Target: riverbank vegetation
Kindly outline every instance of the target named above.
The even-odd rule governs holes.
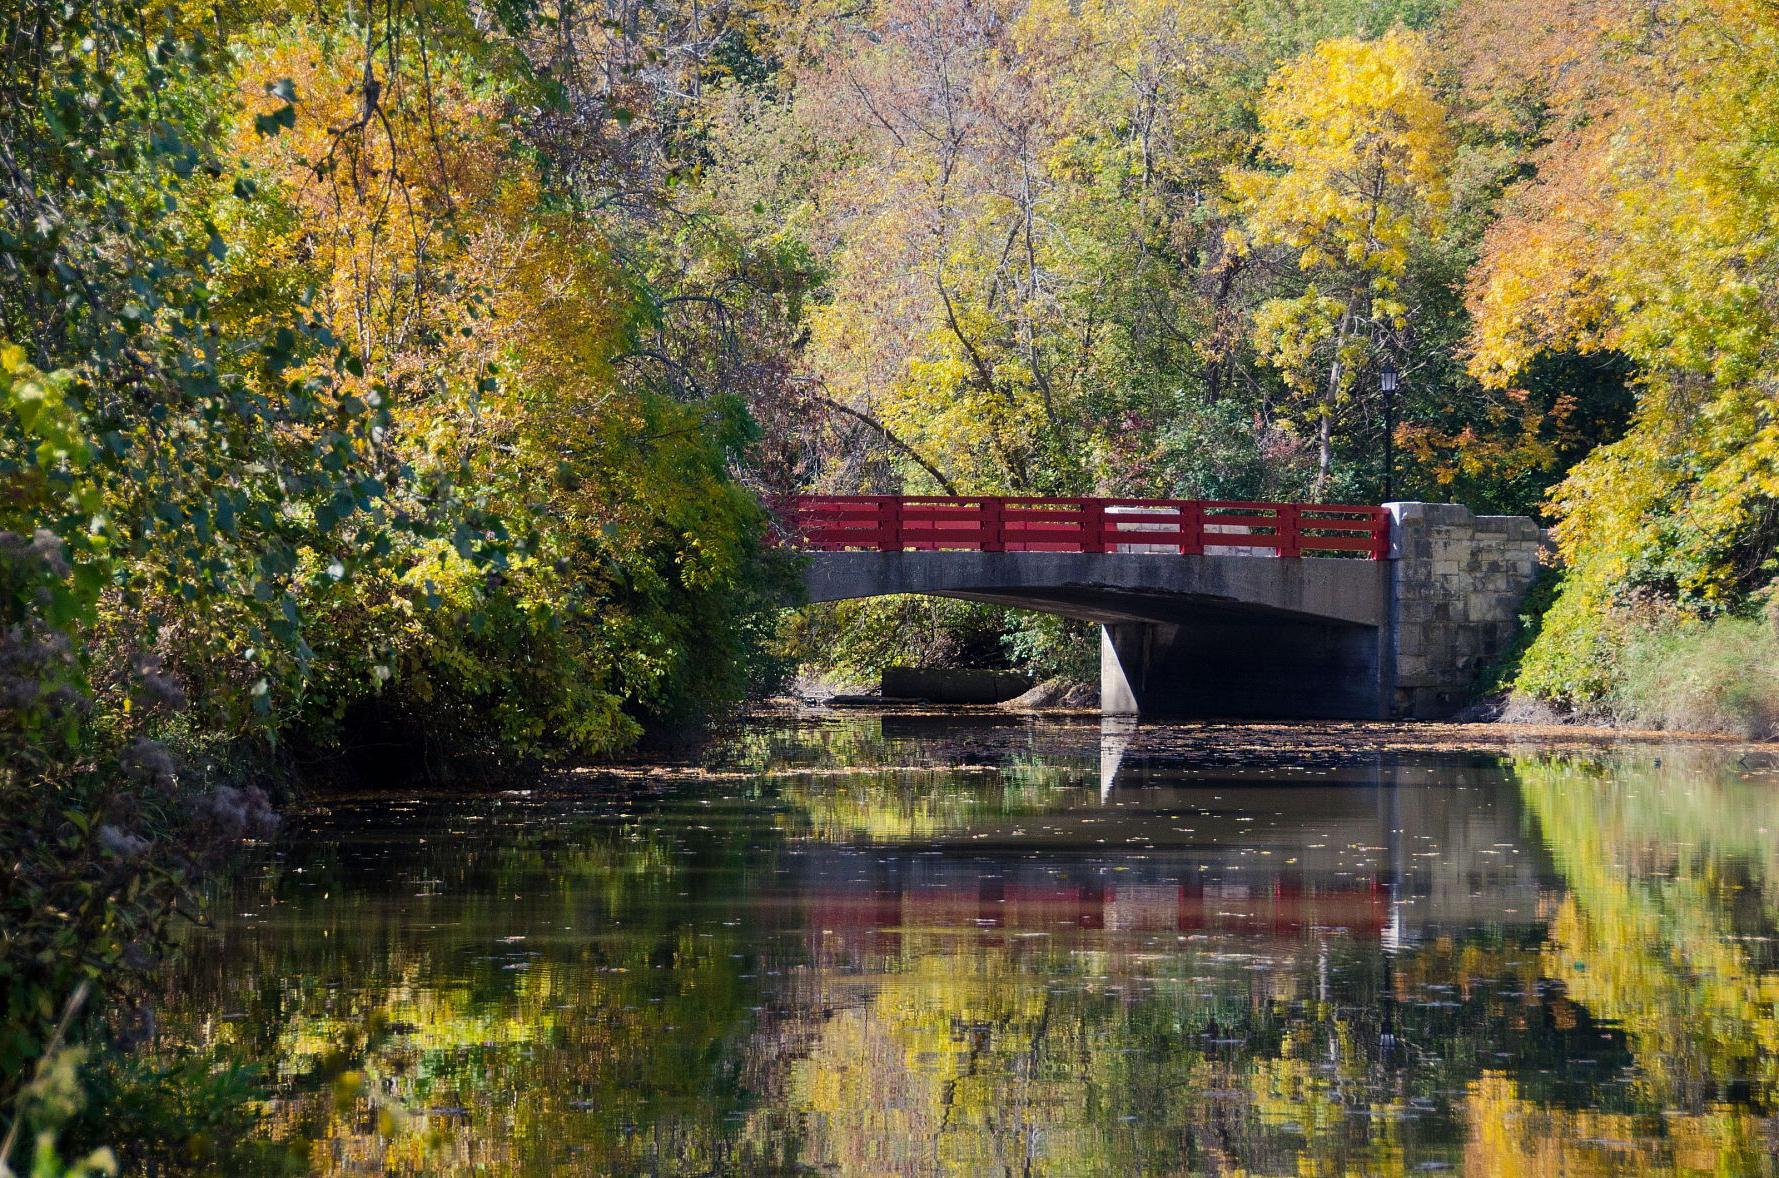
[[[129,1043],[169,921],[202,871],[271,823],[266,771],[406,771],[614,754],[648,734],[671,736],[804,662],[859,671],[926,650],[1077,676],[1092,660],[1080,630],[976,609],[861,605],[778,627],[790,569],[772,545],[771,503],[791,491],[1458,499],[1480,510],[1541,513],[1555,525],[1564,579],[1511,682],[1559,711],[1771,733],[1779,688],[1745,666],[1775,642],[1769,608],[1779,534],[1777,18],[1751,0],[1584,0],[1555,9],[1518,0],[1200,0],[812,3],[323,3],[297,14],[253,0],[24,2],[0,19],[0,713],[4,939],[0,1092],[14,1152],[78,1117],[68,1078],[81,1050]],[[219,1142],[167,1098],[133,1139]]]
[[[169,1158],[232,1169],[210,1100],[186,1090],[184,1070],[128,1078],[130,1091],[83,1125],[74,1074],[92,1045],[129,1046],[151,1009],[153,965],[203,869],[270,826],[267,769],[559,755],[599,756],[741,697],[780,592],[781,559],[767,549],[748,385],[774,379],[743,317],[773,317],[796,280],[765,277],[714,317],[679,274],[721,286],[744,264],[720,235],[668,223],[659,179],[598,136],[613,114],[602,102],[583,124],[523,21],[494,31],[465,9],[319,10],[294,21],[277,7],[29,3],[4,16],[1,316],[0,730],[4,735],[0,1096],[10,1128],[2,1164],[41,1146],[50,1173],[58,1127],[82,1141],[128,1140],[131,1167]]]

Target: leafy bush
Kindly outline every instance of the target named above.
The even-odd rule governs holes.
[[[1008,617],[1009,628],[1003,639],[1011,664],[1039,681],[1058,680],[1073,684],[1097,683],[1099,672],[1099,638],[1097,625],[1048,614],[1017,612]]]
[[[1725,614],[1705,619],[1649,598],[1633,607],[1587,600],[1587,583],[1572,579],[1562,582],[1555,604],[1545,615],[1511,685],[1528,703],[1546,702],[1581,718],[1684,731],[1725,733],[1760,739],[1779,735],[1779,598],[1771,588],[1753,600],[1768,603],[1763,615]]]
[[[972,602],[920,596],[888,596],[809,607],[786,617],[779,641],[784,656],[808,667],[853,681],[874,682],[886,667],[908,665],[1003,668],[1009,664],[1003,643],[1005,610]]]
[[[1097,682],[1099,649],[1096,626],[1056,616],[965,601],[915,596],[895,596],[810,607],[785,616],[775,647],[787,661],[848,683],[874,683],[886,667],[905,665],[1014,669],[1040,680],[1060,679],[1072,683]]]

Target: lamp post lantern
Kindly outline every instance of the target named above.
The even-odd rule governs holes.
[[[1384,458],[1383,500],[1387,502],[1393,499],[1395,393],[1397,393],[1399,373],[1392,358],[1385,357],[1379,370],[1379,383],[1383,398],[1384,436],[1383,454]]]

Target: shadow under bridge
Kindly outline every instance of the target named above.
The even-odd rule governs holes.
[[[1361,559],[1269,559],[1269,555],[1177,555],[1163,559],[1145,552],[917,551],[818,551],[807,553],[804,580],[809,602],[828,602],[897,594],[924,594],[1034,610],[1101,624],[1101,709],[1107,714],[1277,718],[1369,718],[1388,715],[1389,576],[1386,562]]]

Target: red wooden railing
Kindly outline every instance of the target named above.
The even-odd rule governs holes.
[[[1097,498],[829,496],[800,496],[789,500],[783,514],[799,545],[810,550],[1072,552],[1098,553],[1243,554],[1285,557],[1316,556],[1381,559],[1388,555],[1389,523],[1383,508],[1351,505]]]

